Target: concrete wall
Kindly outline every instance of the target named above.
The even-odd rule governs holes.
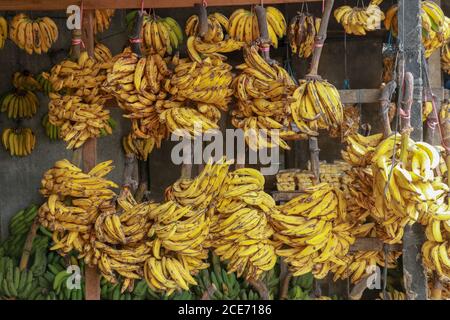
[[[41,102],[39,113],[32,119],[23,121],[21,125],[31,127],[37,136],[37,147],[29,157],[21,158],[12,158],[0,147],[0,190],[0,219],[1,229],[5,235],[7,223],[11,215],[31,202],[38,203],[42,200],[38,192],[42,174],[57,160],[63,158],[71,158],[72,152],[66,150],[63,142],[50,142],[40,124],[41,118],[47,111],[47,99],[39,94]],[[65,57],[70,43],[70,34],[65,27],[64,13],[47,12],[46,15],[53,17],[58,22],[60,37],[54,46],[50,55],[36,56],[29,56],[9,41],[4,49],[0,51],[1,70],[0,77],[0,93],[11,89],[11,76],[16,71],[26,69],[34,73],[49,69],[52,65]],[[347,37],[348,75],[352,88],[376,88],[380,85],[381,69],[381,49],[383,40],[380,35],[368,38]],[[344,51],[343,32],[332,17],[330,27],[331,33],[323,51],[320,67],[320,74],[339,88],[343,87],[344,77]],[[149,159],[152,198],[161,199],[164,189],[179,177],[180,168],[171,163],[170,154],[173,142],[168,141],[163,144],[162,148],[153,152]],[[121,182],[124,161],[120,138],[129,131],[129,122],[121,117],[121,111],[117,109],[111,111],[118,124],[113,135],[98,140],[98,161],[113,159],[116,167],[110,177],[117,182]],[[104,33],[99,35],[99,39],[109,47],[115,55],[126,45],[126,35],[124,21],[125,11],[117,11],[113,20],[112,27]],[[335,139],[329,139],[325,136],[320,138],[321,159],[330,161],[340,157],[340,142]],[[159,16],[172,16],[183,26],[188,17],[194,13],[193,9],[186,8],[177,10],[157,10]],[[363,121],[370,121],[376,131],[379,126],[374,115],[376,108],[363,106]],[[298,78],[303,77],[307,70],[308,63],[293,57],[292,64]],[[280,8],[288,19],[301,9],[301,5],[281,5]],[[295,155],[303,164],[308,157],[306,144],[299,141],[300,149]],[[282,47],[272,52],[272,56],[281,62],[286,55],[286,49]],[[0,129],[15,125],[4,114],[0,114]],[[219,11],[229,16],[235,7],[218,8],[208,7],[209,12]],[[228,56],[231,64],[242,63],[242,54],[234,53]],[[319,16],[321,10],[321,3],[309,4],[309,10]],[[231,127],[228,116],[224,115],[222,122],[223,127]],[[14,12],[8,12],[9,19],[13,16]],[[35,13],[34,16],[39,16],[45,13]],[[338,6],[344,1],[337,1]]]

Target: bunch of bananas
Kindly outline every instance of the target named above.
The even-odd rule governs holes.
[[[441,56],[441,61],[442,69],[448,74],[450,74],[450,43],[448,43],[443,46]]]
[[[376,148],[380,143],[383,139],[383,134],[376,134],[368,136],[364,136],[358,133],[356,133],[345,137],[346,146],[345,150],[342,150],[341,153],[343,159],[354,167],[364,167],[368,166],[371,162],[372,156]]]
[[[2,143],[6,150],[9,150],[11,156],[17,156],[21,157],[30,155],[33,150],[34,150],[36,142],[36,136],[30,128],[21,128],[17,129],[7,128],[2,131]]]
[[[50,124],[48,113],[46,113],[42,119],[41,123],[45,130],[46,135],[51,139],[49,140],[58,140],[61,138],[60,133],[60,127],[52,124],[51,122]]]
[[[173,54],[180,46],[183,40],[183,32],[177,21],[170,17],[163,18],[153,14],[146,14],[144,18],[140,37],[143,41],[142,46],[144,51],[148,54],[158,54],[163,57],[166,53],[169,55]],[[133,20],[137,12],[129,14],[133,16]]]
[[[228,35],[235,40],[245,42],[249,45],[260,37],[257,17],[255,12],[244,9],[237,9],[230,15],[228,26]],[[278,38],[282,38],[286,35],[287,23],[282,13],[277,8],[270,6],[265,7],[269,39],[274,47],[278,49]]]
[[[393,289],[393,290],[387,292],[387,300],[407,300],[407,297],[405,292]],[[382,293],[381,291],[379,295],[381,300],[385,300],[384,299],[383,291]]]
[[[64,89],[69,91],[73,95],[83,97],[86,102],[96,102],[100,100],[102,105],[104,102],[104,97],[100,95],[99,89],[104,81],[106,80],[106,70],[111,66],[111,62],[99,62],[88,55],[87,51],[83,51],[76,62],[69,59],[64,60],[52,67],[50,74],[49,80],[54,91],[59,92]]]
[[[283,138],[297,138],[302,137],[290,127],[291,123],[289,113],[289,106],[291,99],[291,95],[295,88],[295,83],[291,77],[284,68],[276,64],[272,66],[263,59],[256,46],[244,47],[244,58],[245,62],[236,68],[242,70],[241,74],[234,78],[232,85],[235,96],[238,100],[236,109],[232,111],[232,124],[237,128],[244,129],[246,141],[250,148],[256,150],[262,148],[270,148],[279,146],[285,149],[289,149],[289,147]]]
[[[161,101],[160,104],[166,98],[167,94],[163,86],[164,80],[171,74],[166,61],[156,54],[140,58],[128,49],[112,58],[113,65],[108,69],[106,80],[103,85],[104,90],[114,96],[120,107],[127,113],[123,116],[130,119],[132,123],[132,133],[123,141],[123,145],[127,153],[134,153],[139,157],[146,157],[132,147],[134,145],[149,144],[155,144],[159,147],[161,142],[167,135],[165,126],[160,124],[159,115],[155,107],[156,102]]]
[[[281,170],[277,173],[276,178],[276,182],[277,190],[280,191],[295,191],[296,189],[296,176],[297,172],[294,170]]]
[[[309,58],[312,54],[314,47],[315,39],[320,27],[321,22],[321,18],[316,18],[312,15],[308,13],[298,12],[297,13],[290,22],[288,32],[289,43],[293,54],[297,54],[301,58]]]
[[[323,279],[335,264],[340,265],[344,264],[342,257],[346,256],[355,239],[351,232],[354,223],[346,222],[346,200],[342,191],[325,183],[308,188],[304,193],[279,207],[279,212],[270,214],[270,221],[275,230],[274,239],[277,244],[276,254],[284,258],[292,271],[294,276],[298,276],[312,272],[315,278]]]
[[[49,80],[50,75],[46,72],[42,72],[36,76],[36,81],[39,83],[41,91],[48,96],[50,92],[53,92],[53,89],[50,81]]]
[[[367,32],[373,31],[381,28],[381,22],[385,19],[385,15],[378,5],[382,1],[378,0],[372,0],[368,6],[363,8],[357,7],[351,7],[346,5],[338,8],[334,11],[334,16],[339,24],[340,22],[344,28],[344,29],[347,34],[360,35],[366,35],[366,31]]]
[[[225,33],[228,29],[229,25],[229,21],[227,17],[217,11],[208,15],[207,18],[208,27],[207,31],[203,37],[204,42],[216,43],[222,41],[225,37]],[[193,36],[198,37],[199,19],[197,15],[192,15],[187,19],[185,26],[185,32],[188,37]]]
[[[257,170],[249,168],[242,168],[229,173],[219,196],[212,222],[211,231],[211,243],[214,248],[214,252],[223,261],[228,261],[228,272],[236,272],[238,277],[243,276],[247,279],[260,279],[264,272],[273,269],[277,260],[274,246],[271,239],[273,232],[267,217],[276,207],[275,202],[270,195],[264,192],[264,176]]]
[[[99,42],[98,41],[95,45],[94,50],[94,57],[96,61],[102,63],[100,62],[106,63],[111,61],[113,56],[109,48],[105,45]]]
[[[232,38],[228,38],[224,40],[217,42],[210,43],[203,40],[199,37],[190,36],[187,40],[186,44],[189,57],[194,61],[201,63],[205,57],[209,54],[216,53],[227,53],[239,50],[243,47],[245,43],[241,41],[238,41]]]
[[[301,80],[299,86],[294,92],[292,96],[295,100],[290,105],[290,111],[293,119],[298,129],[303,133],[312,136],[317,136],[319,128],[329,130],[340,131],[344,120],[344,115],[343,106],[341,102],[339,93],[335,87],[326,80],[317,79],[315,80]]]
[[[4,17],[0,16],[0,49],[2,49],[4,47],[6,40],[8,37],[8,25],[7,21]]]
[[[330,137],[336,137],[336,138],[340,137],[340,138],[357,133],[359,129],[361,116],[360,117],[360,112],[358,106],[354,105],[344,105],[344,120],[339,129],[331,128],[329,133]]]
[[[87,173],[83,173],[81,169],[64,159],[56,162],[53,167],[45,173],[41,182],[41,194],[48,199],[39,209],[38,215],[40,224],[52,232],[53,245],[49,250],[57,250],[61,255],[65,255],[75,249],[79,254],[79,258],[83,258],[88,265],[96,265],[100,258],[100,254],[92,242],[95,238],[94,223],[100,214],[116,209],[110,203],[115,194],[110,188],[118,188],[115,183],[104,178],[113,168],[111,165],[112,161],[107,161],[100,163]]]
[[[425,55],[427,58],[436,50],[442,47],[450,37],[450,19],[445,16],[441,8],[433,1],[421,1],[421,8],[422,32],[422,41],[425,48]],[[398,32],[398,19],[397,15],[398,9],[398,5],[393,5],[386,13],[385,25],[386,29],[391,31],[394,36],[397,36]]]
[[[112,9],[97,9],[93,11],[95,16],[93,28],[94,28],[94,34],[101,33],[109,29],[111,22],[111,20],[116,10]]]
[[[34,77],[31,73],[27,71],[22,71],[24,72],[16,72],[13,74],[12,81],[13,86],[17,89],[20,89],[30,91],[36,91],[41,90],[41,86],[40,84]]]
[[[16,89],[15,91],[8,93],[2,98],[1,105],[1,112],[6,112],[8,117],[13,119],[22,118],[30,118],[36,113],[39,106],[39,102],[38,98],[34,92],[28,90]]]
[[[54,21],[48,17],[38,18],[34,20],[29,18],[26,14],[21,13],[14,16],[10,24],[9,36],[12,41],[20,48],[24,50],[29,54],[37,53],[38,54],[47,53],[58,37],[58,28]]]
[[[372,167],[374,178],[374,185],[373,189],[375,202],[373,217],[384,225],[389,240],[384,240],[388,243],[396,243],[402,240],[403,228],[407,223],[411,224],[417,221],[425,224],[430,216],[440,217],[446,214],[442,210],[448,188],[446,184],[442,182],[440,178],[435,176],[433,170],[440,164],[440,156],[438,151],[432,146],[424,142],[415,142],[410,139],[401,138],[397,133],[380,142],[372,157]]]
[[[14,298],[25,299],[29,295],[33,288],[33,272],[26,270],[20,270],[18,266],[14,266],[13,260],[7,257],[2,257],[0,260],[0,296],[8,298]]]
[[[202,54],[221,53],[225,53],[235,51],[241,49],[244,44],[244,41],[238,41],[230,37],[225,38],[225,32],[228,30],[229,22],[227,17],[220,13],[215,12],[207,16],[208,29],[205,34],[200,38],[198,34],[198,26],[199,20],[197,15],[193,15],[186,21],[185,32],[188,36],[187,47],[189,55],[194,61],[201,62],[202,58]]]
[[[60,135],[64,141],[68,142],[67,149],[75,149],[81,146],[90,138],[101,136],[101,129],[105,130],[109,134],[113,133],[109,122],[110,116],[109,110],[104,109],[102,105],[97,102],[88,103],[84,103],[81,97],[68,95],[62,96],[51,92],[50,96],[49,111],[48,115],[50,124],[60,127]],[[102,98],[94,96],[98,100]]]
[[[144,139],[137,138],[131,133],[122,138],[122,145],[126,155],[131,154],[135,155],[137,159],[147,161],[149,155],[152,151],[155,146],[155,141],[153,137]]]
[[[447,282],[450,280],[450,248],[449,244],[450,238],[450,215],[448,212],[448,206],[445,206],[445,208],[441,210],[441,214],[431,216],[425,229],[425,233],[427,240],[422,247],[422,256],[425,267],[430,271],[434,271],[437,273],[438,277]]]

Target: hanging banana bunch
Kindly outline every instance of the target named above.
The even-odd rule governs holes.
[[[344,121],[339,129],[331,128],[329,134],[332,137],[340,137],[340,138],[355,134],[358,132],[361,120],[360,110],[357,105],[344,105]]]
[[[279,213],[270,214],[270,221],[275,231],[274,238],[277,244],[276,254],[284,258],[295,277],[312,272],[315,278],[322,279],[330,272],[334,264],[341,265],[346,264],[342,259],[346,256],[355,239],[351,232],[354,223],[347,222],[346,200],[342,191],[324,183],[306,189],[304,193],[279,207]]]
[[[310,136],[317,136],[319,129],[331,130],[340,132],[344,119],[344,115],[343,106],[341,102],[339,93],[335,87],[326,80],[318,79],[301,80],[299,86],[294,92],[292,96],[295,100],[290,105],[290,111],[293,119],[297,127],[301,132]]]
[[[348,163],[354,167],[367,167],[371,162],[372,156],[376,148],[380,143],[383,139],[383,134],[376,134],[369,136],[364,136],[358,133],[354,133],[356,134],[349,135],[344,138],[346,145],[346,149],[341,151],[342,158]]]
[[[425,55],[428,59],[435,50],[440,48],[447,42],[450,37],[450,19],[444,15],[443,11],[437,4],[432,1],[421,1],[421,8],[422,32],[422,41],[425,48]],[[393,35],[397,37],[398,33],[398,18],[397,14],[398,10],[398,6],[394,4],[386,13],[385,25],[386,29],[391,31]]]
[[[268,217],[276,208],[275,202],[270,195],[264,192],[264,177],[259,171],[249,168],[242,168],[229,173],[217,201],[211,227],[211,244],[214,249],[214,253],[223,261],[228,261],[227,272],[236,272],[238,278],[242,276],[246,279],[259,279],[267,271],[272,270],[275,265],[277,258],[271,238],[273,230],[269,223]]]
[[[1,103],[1,112],[5,112],[9,118],[13,119],[24,118],[29,118],[33,117],[36,113],[39,106],[39,101],[35,93],[28,90],[16,89],[15,91],[8,93],[2,98]]]
[[[29,18],[26,14],[21,13],[14,16],[10,24],[9,36],[12,41],[20,48],[24,50],[29,54],[37,53],[38,54],[47,53],[53,44],[58,38],[58,29],[55,23],[52,19],[45,17],[34,19]]]
[[[232,38],[238,41],[242,41],[249,45],[260,37],[258,23],[256,14],[254,10],[250,11],[243,9],[238,9],[233,12],[229,19],[228,28],[228,35]],[[282,13],[275,7],[267,6],[269,7],[265,7],[266,11],[268,33],[270,41],[275,48],[278,48],[278,39],[283,37],[286,35],[287,23]]]
[[[424,264],[428,271],[434,271],[441,280],[448,282],[450,279],[450,248],[449,244],[450,238],[450,214],[447,214],[447,216],[443,221],[442,218],[431,218],[426,228],[426,232],[425,232],[427,240],[422,247],[422,259]]]
[[[6,19],[2,16],[0,16],[0,49],[2,49],[4,47],[6,40],[8,37],[8,24]]]
[[[90,138],[100,137],[102,133],[102,129],[109,134],[112,134],[112,129],[109,121],[111,112],[103,107],[98,96],[89,103],[84,103],[82,98],[78,96],[72,96],[68,95],[62,96],[51,92],[49,107],[49,122],[53,125],[60,127],[60,135],[63,140],[67,142],[67,149],[75,149],[80,147]],[[95,96],[95,92],[91,93]]]
[[[122,138],[122,145],[126,155],[131,154],[135,155],[138,160],[147,161],[149,155],[152,151],[155,146],[155,139],[152,137],[144,139],[138,138],[133,134],[131,133]]]
[[[220,13],[216,12],[207,16],[207,22],[208,28],[205,34],[201,37],[198,36],[199,20],[198,15],[193,15],[188,18],[185,28],[185,32],[188,37],[187,42],[187,49],[190,57],[196,61],[201,62],[203,54],[220,53],[226,53],[239,50],[243,47],[244,43],[243,41],[237,41],[233,38],[225,37],[225,34],[228,28],[229,22],[227,17]]]
[[[154,11],[153,14],[145,14],[144,17],[140,37],[143,41],[141,46],[143,51],[147,54],[158,54],[163,57],[166,53],[170,55],[174,54],[178,49],[183,41],[183,32],[176,20],[171,17],[166,17],[164,18],[157,16]],[[130,29],[137,20],[138,11],[132,11],[127,16],[127,23]]]
[[[19,128],[17,129],[7,128],[2,131],[1,139],[2,137],[2,143],[5,149],[9,152],[11,156],[17,156],[21,157],[30,155],[33,150],[34,150],[36,142],[36,136],[30,128]]]
[[[319,31],[321,20],[321,18],[316,18],[312,15],[308,13],[298,12],[290,22],[288,29],[288,33],[289,43],[293,54],[297,55],[301,58],[308,58],[311,56],[314,49],[314,45],[316,36]]]
[[[351,7],[346,5],[338,8],[334,10],[334,16],[338,23],[342,24],[346,33],[356,35],[366,35],[367,32],[373,31],[381,28],[381,22],[386,18],[383,12],[378,5],[380,0],[374,0],[366,7]]]
[[[16,72],[13,74],[12,83],[15,88],[20,90],[35,91],[41,90],[41,87],[39,83],[30,72],[26,71],[22,71],[24,72]]]
[[[49,80],[50,76],[49,73],[45,72],[42,72],[36,76],[36,80],[39,84],[41,92],[48,96],[53,90],[51,83]]]
[[[246,142],[254,151],[263,148],[271,148],[279,146],[285,149],[289,149],[289,147],[283,138],[307,138],[293,131],[291,125],[289,105],[292,100],[292,94],[295,87],[295,83],[285,69],[278,65],[269,65],[260,55],[256,46],[244,47],[244,61],[246,62],[236,67],[242,72],[233,81],[234,95],[238,99],[237,108],[232,111],[232,123],[236,128],[240,128],[244,130]]]
[[[101,33],[109,29],[111,22],[111,20],[116,10],[112,9],[97,9],[95,10],[94,11],[94,16],[95,16],[93,28],[94,28],[94,34]]]

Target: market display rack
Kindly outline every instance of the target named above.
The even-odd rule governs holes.
[[[65,11],[69,5],[82,5],[84,10],[84,17],[81,33],[88,53],[92,54],[94,46],[93,21],[94,9],[137,9],[144,5],[149,8],[175,8],[192,7],[199,4],[200,0],[167,0],[163,1],[123,0],[85,0],[81,1],[65,0],[1,0],[0,5],[0,11],[45,11],[58,10]],[[338,90],[343,104],[373,104],[380,103],[381,89],[358,89],[354,90]],[[385,250],[396,251],[403,251],[404,256],[415,256],[415,252],[408,252],[408,246],[398,245],[386,245],[381,240],[372,238],[362,238],[352,245],[351,251],[381,251]],[[95,166],[97,155],[96,139],[89,139],[82,147],[74,152],[72,160],[74,164],[82,165],[84,169],[88,171]],[[264,5],[310,2],[322,2],[324,6],[322,24],[317,39],[321,42],[325,42],[329,16],[335,0],[263,0]],[[97,300],[100,296],[100,276],[95,268],[86,268],[86,300]],[[406,8],[409,18],[403,20],[399,18],[399,26],[408,30],[414,30],[410,27],[421,23],[415,19],[412,11],[416,10],[415,5],[420,1],[399,0],[400,4]],[[425,288],[420,288],[420,271],[414,270],[410,273],[412,283],[405,283],[407,294],[419,292],[418,297],[422,297]],[[261,1],[241,0],[208,0],[207,5],[212,7],[217,6],[237,6],[259,4]],[[310,138],[311,162],[313,172],[317,178],[319,172],[317,138]],[[450,98],[449,90],[443,89],[439,80],[436,75],[432,82],[437,87],[433,89],[433,93],[439,102]],[[317,70],[322,48],[322,46],[317,46],[314,52],[310,72],[307,76],[317,76]],[[301,192],[273,192],[273,198],[278,202],[285,202],[299,195]],[[124,172],[125,186],[131,185],[129,173],[133,159],[127,159]],[[184,178],[192,177],[193,165],[183,165],[181,175]],[[27,244],[31,245],[37,226],[37,220],[28,234]],[[430,59],[430,69],[440,70],[440,59]],[[25,250],[21,265],[26,265],[28,258]],[[416,67],[409,62],[406,67],[414,69]],[[405,264],[407,269],[409,261],[407,257]],[[415,28],[419,31],[415,35],[419,37],[420,28]],[[404,43],[408,43],[408,39],[401,39]],[[421,134],[423,129],[416,127]]]

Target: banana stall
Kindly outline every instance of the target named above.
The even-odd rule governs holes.
[[[369,1],[337,0],[192,1],[108,0],[0,0],[0,135],[0,182],[0,300],[450,300],[450,226],[449,193],[450,97],[441,80],[450,73],[450,3],[430,0]]]

